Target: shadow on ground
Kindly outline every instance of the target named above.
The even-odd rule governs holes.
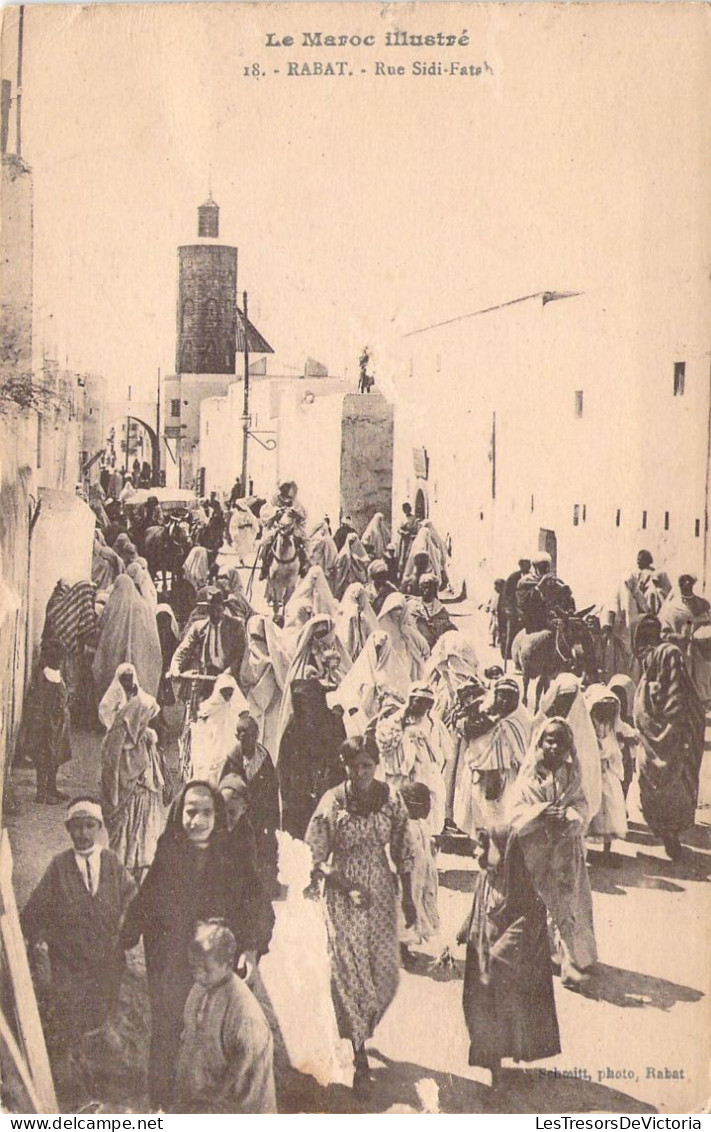
[[[369,1096],[359,1098],[343,1086],[320,1087],[310,1078],[295,1074],[279,1098],[280,1111],[286,1113],[328,1113],[337,1114],[399,1112],[421,1112],[416,1086],[425,1079],[436,1083],[439,1094],[439,1111],[444,1114],[556,1112],[599,1112],[652,1113],[658,1110],[620,1091],[577,1079],[547,1077],[538,1069],[505,1069],[500,1087],[496,1091],[473,1079],[435,1070],[412,1063],[388,1059],[375,1049],[368,1049],[373,1075],[373,1082]]]

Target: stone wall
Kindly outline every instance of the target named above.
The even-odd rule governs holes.
[[[350,394],[344,397],[342,412],[340,477],[342,514],[350,516],[356,529],[361,533],[375,513],[382,512],[388,525],[392,527],[391,505],[392,501],[393,469],[394,417],[393,406],[380,395],[370,394]]]

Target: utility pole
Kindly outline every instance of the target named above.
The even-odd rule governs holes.
[[[706,463],[704,512],[703,529],[703,566],[702,589],[706,593],[708,579],[708,559],[710,524],[711,463],[711,361],[709,361],[709,370],[708,403],[707,426]]]
[[[161,370],[158,366],[156,409],[156,445],[153,463],[153,472],[154,486],[160,486],[161,456],[160,450],[161,404]]]
[[[16,154],[19,159],[21,156],[21,136],[22,130],[21,115],[22,93],[22,73],[23,51],[24,23],[24,5],[19,5],[18,45],[17,68],[16,118]]]
[[[248,482],[247,478],[248,460],[248,445],[250,425],[249,410],[249,353],[248,330],[248,296],[245,290],[243,296],[244,374],[243,430],[242,469],[241,473],[243,497],[248,496]]]
[[[132,387],[129,383],[128,390],[128,401],[129,405],[126,420],[126,446],[125,469],[127,476],[130,472],[129,455],[130,425],[131,416],[130,418],[130,406],[132,391]]]

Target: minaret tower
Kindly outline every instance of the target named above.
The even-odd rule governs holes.
[[[219,236],[219,207],[211,196],[198,209],[198,243],[179,247],[179,272],[176,345],[176,370],[178,374],[214,375],[235,373],[237,266],[238,248],[217,243]]]

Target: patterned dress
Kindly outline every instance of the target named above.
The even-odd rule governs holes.
[[[400,796],[384,783],[374,782],[370,806],[357,806],[344,783],[324,794],[310,822],[306,837],[316,866],[332,858],[332,864],[350,888],[357,888],[366,896],[363,907],[355,907],[346,891],[327,884],[326,900],[328,916],[332,995],[340,1034],[359,1047],[371,1036],[395,995],[399,979],[398,885],[388,858],[388,852],[399,874],[411,873],[414,861],[408,826],[408,812]]]

